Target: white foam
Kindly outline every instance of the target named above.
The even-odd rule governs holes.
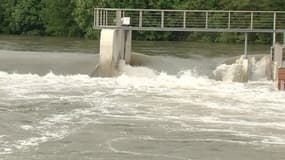
[[[221,81],[231,82],[236,81],[236,78],[241,76],[241,69],[242,67],[240,63],[238,62],[235,63],[231,65],[221,64],[223,65],[218,66],[214,72],[213,72],[217,80],[223,80]]]
[[[0,148],[0,155],[12,154],[10,153],[12,153],[12,149],[10,148]]]
[[[217,80],[228,81],[232,82],[235,81],[239,81],[240,76],[241,78],[242,70],[242,62],[244,58],[242,55],[240,58],[236,60],[233,64],[222,64],[217,67],[213,72],[214,75]],[[261,58],[258,62],[254,56],[248,58],[249,60],[249,80],[255,81],[266,80],[268,79],[268,73],[270,65],[270,56],[265,56]]]
[[[0,135],[0,155],[11,154],[12,152],[12,148],[7,145],[7,141],[5,141],[5,138],[9,137],[6,135]]]
[[[36,146],[40,143],[42,143],[47,141],[47,137],[33,137],[28,139],[22,140],[18,140],[16,143],[15,147],[18,149],[27,149],[27,147],[34,146]]]
[[[111,152],[126,154],[140,156],[140,155],[143,156],[153,157],[165,159],[165,158],[170,159],[187,160],[192,160],[189,158],[178,156],[173,156],[166,154],[162,154],[146,153],[136,152],[128,150],[122,150],[114,146],[114,143],[117,143],[121,141],[130,140],[153,140],[155,139],[151,137],[147,137],[147,139],[145,139],[142,137],[134,137],[136,138],[130,137],[122,137],[118,138],[112,139],[106,142],[107,145],[109,150],[113,151]]]
[[[96,115],[125,119],[148,121],[163,121],[171,123],[179,123],[185,126],[177,125],[175,129],[191,127],[202,131],[208,128],[201,128],[191,125],[196,124],[215,127],[221,131],[229,131],[229,127],[233,127],[232,132],[239,133],[246,128],[254,127],[256,128],[280,130],[281,132],[285,132],[285,125],[284,121],[285,113],[285,97],[284,93],[276,92],[273,88],[270,81],[256,81],[246,84],[231,82],[232,77],[224,79],[228,82],[217,81],[209,78],[207,76],[198,74],[195,70],[186,70],[173,75],[158,72],[146,67],[132,67],[124,64],[121,68],[122,75],[118,77],[108,78],[92,78],[86,75],[57,75],[50,73],[44,76],[40,76],[33,74],[10,74],[0,71],[0,102],[12,107],[15,103],[26,103],[31,100],[39,100],[43,102],[51,102],[62,103],[62,102],[87,104],[85,105],[89,107],[74,109],[61,114],[51,114],[31,126],[27,125],[19,126],[20,128],[37,134],[37,136],[20,139],[10,142],[8,146],[3,147],[0,145],[1,149],[0,153],[9,153],[19,150],[26,150],[48,141],[61,139],[71,134],[81,127],[89,123],[95,123],[96,119]],[[268,138],[269,132],[256,134],[262,143],[282,143],[285,138],[277,134],[273,136],[275,138]],[[196,112],[198,106],[202,109],[212,114],[206,115]],[[225,68],[225,74],[233,73]],[[2,148],[10,148],[11,150],[5,151]],[[261,120],[273,120],[269,122],[259,121]],[[255,71],[257,75],[261,75],[259,71]],[[248,131],[248,135],[255,135]],[[89,120],[88,116],[92,116]],[[217,128],[223,126],[225,128]],[[243,120],[250,118],[250,120]]]
[[[121,74],[131,77],[146,77],[151,78],[157,76],[158,73],[151,69],[146,67],[132,67],[128,65],[126,65],[121,62],[119,68],[119,69],[121,73]]]
[[[32,130],[33,128],[33,126],[27,125],[23,125],[19,127],[22,128],[24,130]]]

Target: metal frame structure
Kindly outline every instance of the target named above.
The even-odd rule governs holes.
[[[285,33],[285,11],[237,11],[215,10],[171,10],[149,9],[126,9],[104,8],[95,8],[94,13],[94,29],[102,29],[106,28],[134,30],[153,31],[183,31],[206,32],[240,32],[277,33]],[[132,22],[130,26],[122,26],[117,24],[117,23],[121,17],[130,17]]]
[[[244,52],[245,58],[247,57],[248,43],[248,33],[272,33],[273,37],[272,47],[274,47],[276,43],[276,33],[283,33],[284,35],[283,43],[285,44],[285,11],[244,11],[222,10],[177,10],[155,9],[128,9],[106,8],[94,8],[94,29],[113,29],[126,30],[149,31],[177,31],[200,32],[228,32],[245,33],[245,41]],[[127,26],[122,25],[121,18],[124,17],[130,17],[131,21],[131,24]]]

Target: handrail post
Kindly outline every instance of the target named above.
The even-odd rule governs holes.
[[[100,20],[99,25],[102,26],[103,18],[103,10],[100,10],[100,15],[99,13]]]
[[[161,11],[161,28],[164,28],[164,11]]]
[[[205,25],[205,29],[208,29],[208,11],[206,11],[206,16],[205,14],[206,18]]]
[[[121,11],[124,18],[125,16],[125,10]]]
[[[100,10],[96,9],[94,11],[94,26],[98,26],[99,22],[99,11]]]
[[[275,46],[276,42],[276,12],[274,12],[273,19],[273,48]]]
[[[251,16],[250,29],[253,30],[253,20],[254,14],[255,13],[251,12]]]
[[[143,11],[141,9],[139,12],[139,27],[142,27],[142,23]]]
[[[105,9],[102,13],[102,25],[105,26],[105,13],[106,13]]]
[[[106,11],[105,18],[105,25],[108,26],[108,11]]]
[[[185,30],[186,26],[186,12],[184,10],[183,15],[183,27]]]
[[[276,29],[276,19],[277,15],[275,11],[274,13],[273,18],[273,26],[274,32]]]
[[[122,26],[121,19],[121,12],[122,14],[121,10],[116,10],[116,25],[117,27],[121,27]]]
[[[228,12],[228,29],[232,28],[231,27],[231,12]]]
[[[96,10],[97,14],[96,12],[96,26],[99,26],[99,10]]]

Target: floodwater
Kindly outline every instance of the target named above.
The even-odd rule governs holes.
[[[120,65],[121,76],[111,78],[89,77],[95,69],[98,59],[98,42],[78,39],[0,36],[0,160],[49,160],[53,159],[84,160],[108,160],[112,159],[121,160],[248,160],[285,160],[285,92],[275,91],[271,81],[266,80],[262,72],[263,60],[254,62],[255,66],[250,82],[246,83],[233,82],[236,65],[234,61],[243,50],[241,45],[208,44],[185,42],[134,42],[134,66]],[[267,54],[269,50],[268,46],[250,45],[250,54]],[[214,77],[218,71],[223,78],[219,81]]]

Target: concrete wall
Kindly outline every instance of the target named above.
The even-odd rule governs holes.
[[[100,56],[99,65],[97,66],[95,76],[106,77],[114,76],[118,74],[118,66],[121,60],[122,60],[127,64],[129,64],[131,59],[131,51],[132,35],[132,31],[127,30],[109,29],[104,29],[101,31],[100,44]]]

